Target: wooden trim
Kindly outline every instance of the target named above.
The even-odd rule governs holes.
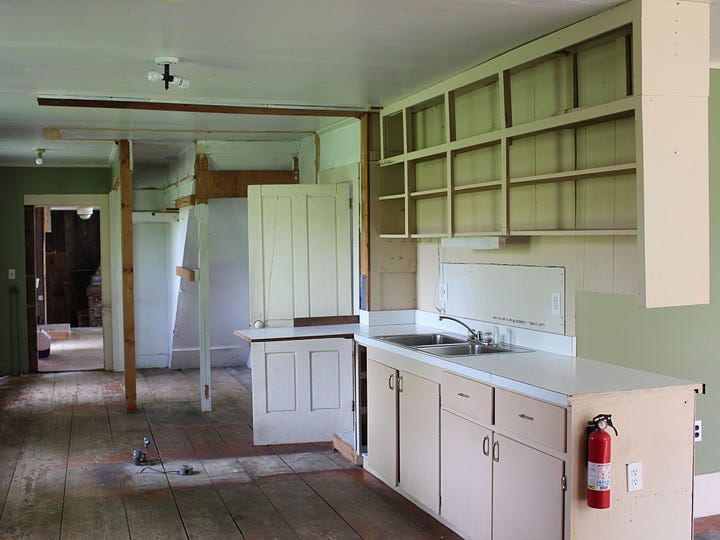
[[[370,263],[371,259],[370,242],[370,186],[369,176],[370,164],[369,151],[370,129],[369,125],[370,121],[369,114],[364,114],[360,120],[361,133],[360,170],[360,243],[359,247],[361,291],[359,309],[370,310],[370,293],[371,289],[370,276]]]
[[[116,191],[120,189],[120,178],[118,177],[113,184],[112,189],[112,191]]]
[[[356,466],[362,465],[362,456],[359,456],[351,445],[336,434],[333,434],[333,449],[339,453],[346,459]]]
[[[281,116],[328,117],[342,118],[347,117],[359,118],[366,112],[361,110],[338,109],[290,108],[267,106],[241,106],[183,103],[140,101],[105,99],[59,98],[38,96],[37,101],[39,106],[44,106],[133,110],[139,110],[189,112],[216,114]]]
[[[250,339],[240,333],[234,332],[235,335],[251,343],[281,342],[292,341],[296,341],[320,339],[332,339],[336,338],[347,339],[354,339],[354,333],[340,334],[322,334],[307,336],[303,336],[262,338],[256,338]]]
[[[502,73],[503,79],[503,93],[504,113],[504,117],[505,123],[504,128],[512,127],[512,115],[511,92],[511,77],[510,70],[505,69]]]
[[[319,134],[318,136],[317,131],[314,136],[315,152],[315,184],[319,183],[320,166],[321,156],[321,144]]]
[[[190,195],[182,197],[175,200],[175,205],[176,209],[185,208],[185,207],[194,206],[196,203],[195,195]]]
[[[176,266],[176,276],[180,277],[185,280],[192,282],[197,281],[198,276],[197,274],[197,270],[184,267],[180,266]]]
[[[137,411],[135,339],[134,302],[133,232],[132,219],[132,172],[130,168],[130,144],[128,140],[118,140],[120,163],[121,230],[122,242],[122,262],[124,351],[125,393],[126,401],[126,411],[130,413]]]
[[[349,316],[337,316],[315,317],[311,317],[297,318],[293,319],[293,326],[297,327],[322,326],[327,325],[354,324],[359,324],[359,316],[355,315],[351,315]]]
[[[214,171],[200,169],[196,171],[195,204],[206,204],[210,199],[227,198],[246,198],[248,185],[298,184],[298,171],[290,170],[236,170]]]

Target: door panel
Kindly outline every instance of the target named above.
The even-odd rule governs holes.
[[[351,246],[349,187],[345,184],[329,185],[249,186],[250,309],[252,321],[262,321],[266,327],[292,326],[293,318],[352,315]]]
[[[564,465],[562,461],[495,433],[493,481],[493,538],[500,539],[527,540],[556,540],[563,537],[563,507],[564,493],[561,487],[561,480],[564,470]]]

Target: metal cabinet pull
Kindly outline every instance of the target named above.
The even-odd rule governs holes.
[[[483,455],[488,456],[490,455],[490,437],[486,435],[483,439],[483,444],[482,442],[483,448]]]
[[[394,378],[394,374],[391,374],[388,379],[388,385],[390,390],[394,390],[393,380]]]
[[[398,376],[398,392],[403,392],[403,378],[400,374],[400,376]]]
[[[460,392],[457,395],[460,397],[466,398],[470,398],[470,395]]]
[[[522,419],[524,419],[530,421],[534,421],[534,417],[529,416],[523,413],[520,413],[518,416]]]
[[[499,441],[495,441],[493,444],[493,454],[492,458],[494,462],[499,462],[500,453],[499,450]]]

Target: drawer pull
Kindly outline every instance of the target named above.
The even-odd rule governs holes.
[[[466,398],[470,398],[470,395],[460,392],[457,395],[460,397]]]
[[[523,413],[520,413],[518,416],[522,419],[530,421],[534,421],[534,417],[529,416]]]
[[[394,390],[394,374],[391,374],[388,379],[388,385],[390,390]]]
[[[483,453],[486,457],[490,455],[490,437],[486,435],[483,439]]]
[[[500,461],[499,442],[500,441],[495,441],[493,444],[493,453],[492,457],[493,461],[498,462]]]

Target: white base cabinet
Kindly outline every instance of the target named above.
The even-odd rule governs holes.
[[[347,433],[353,431],[353,379],[352,362],[353,340],[340,338],[257,342],[252,342],[251,348],[252,364],[253,421],[254,443],[258,445],[323,441],[331,441],[335,433]]]
[[[404,370],[375,361],[369,350],[367,365],[368,448],[367,465],[370,470],[387,484],[398,489],[431,512],[439,513],[440,436],[439,407],[439,384]],[[392,355],[385,354],[382,361],[392,364]]]

